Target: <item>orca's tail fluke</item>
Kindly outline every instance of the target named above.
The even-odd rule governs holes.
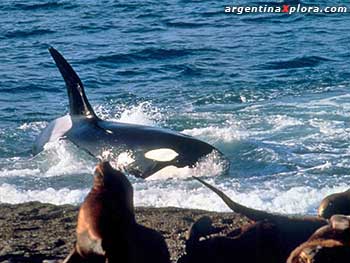
[[[55,62],[66,84],[69,100],[70,110],[70,114],[72,117],[83,116],[90,118],[97,118],[85,94],[83,85],[79,77],[72,67],[58,51],[50,46],[49,51]]]

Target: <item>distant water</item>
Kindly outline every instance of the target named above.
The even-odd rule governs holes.
[[[223,12],[225,3],[217,1],[154,1],[38,0],[18,1],[2,0],[0,8],[0,202],[17,203],[35,200],[57,204],[81,202],[91,186],[92,174],[95,162],[68,143],[56,143],[37,156],[31,156],[32,142],[49,121],[67,113],[67,98],[64,83],[46,49],[52,44],[68,58],[84,81],[87,94],[97,113],[105,119],[167,127],[196,137],[213,144],[228,156],[231,161],[230,176],[214,176],[222,168],[209,157],[195,169],[187,170],[178,178],[145,181],[130,177],[135,189],[136,205],[191,207],[227,212],[225,205],[211,192],[189,178],[192,175],[202,176],[219,187],[236,200],[252,207],[283,213],[314,213],[319,202],[325,195],[349,188],[350,174],[350,14],[321,15],[309,14],[268,14],[228,15]],[[320,5],[343,4],[337,1],[316,1]],[[252,4],[252,1],[239,1],[243,4]]]

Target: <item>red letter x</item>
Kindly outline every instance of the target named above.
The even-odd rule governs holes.
[[[283,8],[282,12],[288,13],[289,11],[289,9],[290,5],[284,5],[282,6]]]

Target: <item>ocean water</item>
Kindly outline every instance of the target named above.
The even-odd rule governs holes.
[[[201,176],[224,191],[237,201],[252,207],[287,214],[315,214],[319,202],[325,195],[348,189],[350,174],[350,30],[350,14],[257,14],[235,15],[223,13],[224,7],[232,2],[167,0],[163,1],[32,0],[24,1],[2,0],[0,9],[0,202],[19,203],[35,200],[57,204],[80,204],[89,190],[96,161],[67,142],[54,143],[36,157],[31,155],[32,142],[50,120],[68,113],[68,101],[64,83],[47,50],[48,46],[54,46],[70,61],[84,82],[87,95],[97,114],[105,119],[164,127],[188,134],[213,144],[231,160],[229,175],[219,175],[223,167],[209,156],[193,169],[184,169],[181,173],[146,181],[129,176],[134,187],[136,205],[161,207],[166,206],[198,208],[217,211],[229,211],[217,196],[191,179],[192,175]],[[239,4],[282,4],[282,2],[243,1]],[[341,1],[316,1],[320,5],[342,5]],[[302,4],[315,4],[303,0]]]

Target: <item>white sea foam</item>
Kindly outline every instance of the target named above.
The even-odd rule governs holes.
[[[11,158],[6,160],[7,165],[1,168],[0,169],[0,178],[44,178],[55,177],[70,174],[91,174],[96,163],[96,160],[70,142],[65,140],[58,140],[58,141],[47,143],[45,146],[45,150],[34,157]]]
[[[126,123],[143,125],[158,126],[162,122],[164,117],[161,113],[159,108],[153,106],[151,102],[145,101],[133,106],[118,105],[118,107],[114,108],[109,107],[100,105],[95,108],[96,114],[105,120],[122,122]]]
[[[19,130],[28,131],[33,131],[37,133],[38,133],[43,129],[45,128],[48,123],[43,121],[38,121],[40,122],[34,122],[26,123],[28,122],[21,124],[18,128]]]
[[[349,133],[350,129],[345,127],[345,123],[341,121],[329,120],[323,120],[315,118],[313,118],[308,122],[310,126],[317,128],[319,131],[323,136],[335,137],[341,137],[345,138],[345,135],[348,139],[350,137]]]
[[[221,127],[215,126],[211,126],[202,128],[198,128],[186,129],[182,131],[182,133],[201,139],[213,144],[222,143],[229,143],[240,140],[247,137],[248,136],[248,132],[244,130],[239,127],[231,125],[232,126],[225,126]]]
[[[43,174],[43,176],[48,177],[56,176],[73,173],[92,173],[93,169],[93,166],[91,166],[91,157],[87,155],[88,154],[78,148],[73,144],[66,140],[59,140],[54,142],[46,144],[44,148],[45,150],[42,154],[44,155],[44,159],[48,160],[47,168]]]
[[[26,168],[22,169],[18,169],[12,168],[14,169],[9,169],[5,168],[5,169],[0,170],[0,177],[21,177],[34,176],[38,176],[36,175],[40,174],[40,169],[34,168],[35,169]]]
[[[274,132],[276,132],[280,130],[282,130],[288,127],[302,125],[303,123],[303,122],[295,118],[289,116],[277,114],[277,115],[267,117],[266,120],[270,125],[272,125]]]
[[[87,173],[91,174],[93,170],[96,160],[94,159],[85,152],[78,148],[73,144],[65,140],[58,140],[58,141],[47,143],[45,146],[45,150],[36,156],[31,158],[15,160],[12,160],[12,165],[8,164],[5,168],[0,169],[0,178],[21,177],[54,177],[63,175],[76,173],[78,174]]]
[[[346,190],[348,186],[344,184],[339,185],[331,188],[327,187],[322,189],[300,186],[294,187],[287,191],[279,191],[275,189],[263,190],[257,189],[245,192],[237,191],[237,182],[232,184],[227,183],[223,184],[218,184],[217,187],[223,191],[234,200],[249,207],[262,210],[266,210],[272,212],[286,214],[316,214],[317,207],[322,199],[329,194]],[[217,195],[199,184],[194,185],[193,183],[187,181],[186,183],[171,184],[165,187],[146,186],[145,183],[139,183],[135,185],[135,200],[137,205],[161,207],[171,206],[201,209],[213,211],[231,211]]]
[[[244,192],[237,190],[240,186],[238,182],[234,180],[231,183],[226,182],[216,185],[234,200],[240,203],[253,208],[277,213],[288,214],[316,214],[317,206],[324,197],[330,194],[348,189],[348,185],[342,184],[337,186],[320,189],[302,186],[294,187],[286,191],[279,191],[275,189],[265,190],[261,190],[257,189]],[[159,181],[150,181],[134,180],[134,184],[135,206],[142,206],[166,207],[171,206],[187,208],[203,209],[211,211],[231,211],[227,207],[217,195],[196,181],[166,181],[166,184],[160,184]],[[0,187],[0,202],[16,204],[31,201],[38,201],[46,203],[61,204],[78,204],[82,202],[90,188],[74,189],[63,188],[56,190],[52,188],[48,188],[44,190],[19,190],[13,185],[3,183]],[[206,180],[215,185],[212,180],[207,178]]]
[[[52,188],[48,188],[44,190],[18,190],[15,186],[8,184],[2,184],[0,187],[0,203],[9,203],[14,204],[32,201],[39,201],[43,203],[50,203],[58,205],[65,204],[78,204],[82,202],[87,193],[88,193],[89,189],[77,189],[73,190],[66,188],[56,190]]]
[[[127,107],[121,105],[116,109],[112,109],[109,107],[103,106],[99,106],[95,108],[97,114],[106,120],[115,121],[133,124],[137,124],[153,126],[162,126],[167,118],[166,115],[162,114],[161,109],[154,106],[150,102],[146,101],[135,106]],[[243,128],[238,125],[235,121],[230,119],[229,121],[226,121],[222,127],[216,126],[209,126],[207,127],[186,129],[180,132],[204,140],[210,143],[228,143],[248,137],[248,132]],[[207,119],[211,117],[210,115],[206,116],[203,116],[204,112],[201,116]]]
[[[160,121],[162,116],[160,112],[159,112],[157,108],[152,108],[152,107],[151,103],[145,102],[140,104],[135,107],[133,107],[122,112],[119,119],[120,123],[121,122],[146,125],[156,126],[158,125],[158,121]]]

